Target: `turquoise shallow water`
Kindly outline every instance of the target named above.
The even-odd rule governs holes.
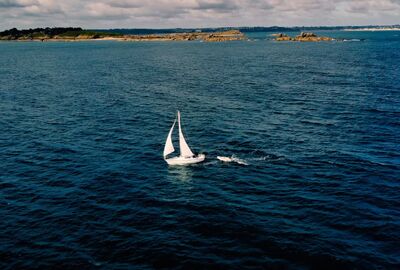
[[[0,42],[0,269],[76,269],[138,269],[161,268],[190,269],[270,269],[397,269],[400,265],[399,243],[400,219],[400,119],[400,32],[323,32],[323,34],[364,41],[321,43],[277,43],[270,40],[267,33],[250,34],[254,42],[209,43],[191,42],[147,43],[112,42],[46,43]],[[189,143],[195,151],[208,154],[206,162],[195,166],[175,168],[168,167],[162,158],[164,142],[177,109],[181,110],[184,130]],[[232,163],[224,164],[215,159],[217,155],[235,156],[247,162],[248,166]]]

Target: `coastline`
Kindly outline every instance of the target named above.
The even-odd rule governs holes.
[[[373,32],[378,31],[400,31],[400,27],[398,28],[392,28],[389,27],[385,28],[366,28],[350,29],[344,29],[341,31],[351,31],[353,32],[360,31],[358,32],[367,31]]]
[[[215,42],[234,41],[245,40],[246,36],[238,30],[227,30],[229,31],[215,32],[204,32],[182,33],[160,34],[136,35],[121,35],[93,34],[89,35],[85,34],[81,34],[74,36],[63,35],[47,36],[31,36],[27,35],[18,37],[8,36],[0,38],[0,41],[37,42],[68,42],[91,41],[124,41],[137,42],[160,41],[194,41]]]

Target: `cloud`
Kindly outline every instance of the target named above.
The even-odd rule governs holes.
[[[239,7],[235,1],[223,0],[224,1],[218,0],[216,1],[210,0],[206,1],[197,1],[197,6],[196,8],[200,10],[216,10],[224,12],[231,11],[239,8]]]
[[[262,26],[277,25],[288,26],[297,25],[392,24],[400,23],[400,0],[261,0],[123,0],[71,0],[67,1],[47,0],[0,0],[0,18],[7,18],[0,21],[0,29],[5,29],[13,27],[26,28],[40,26],[81,26],[86,28],[141,27],[161,28],[174,27],[242,26],[258,25]]]
[[[3,9],[19,7],[24,7],[33,5],[38,2],[34,0],[0,0],[0,8]]]
[[[356,0],[354,1],[350,1],[352,2],[347,5],[347,11],[350,13],[366,13],[387,12],[395,11],[399,12],[400,1],[398,0],[390,0],[372,1],[368,0],[366,1]],[[400,13],[398,13],[398,14],[400,18]]]
[[[7,0],[1,0],[0,3],[0,8],[7,8],[18,7],[20,6],[18,2],[17,1]]]

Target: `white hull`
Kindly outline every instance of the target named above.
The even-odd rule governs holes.
[[[180,157],[175,157],[167,159],[164,160],[170,165],[187,165],[192,164],[199,163],[205,160],[205,156],[204,154],[200,154],[194,157],[188,158],[187,158],[179,156]]]

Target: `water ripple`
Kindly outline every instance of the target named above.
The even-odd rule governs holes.
[[[399,113],[400,93],[398,72],[400,41],[389,33],[354,33],[343,33],[364,42],[297,44],[279,44],[258,36],[258,42],[206,43],[122,43],[118,42],[44,43],[1,43],[1,63],[12,63],[0,67],[0,226],[0,269],[146,269],[157,268],[192,269],[399,269],[400,196]],[[207,161],[188,167],[168,167],[161,157],[164,141],[177,109],[182,111],[183,127],[189,143],[198,152],[207,153]],[[231,157],[246,164],[219,162],[217,156]]]

